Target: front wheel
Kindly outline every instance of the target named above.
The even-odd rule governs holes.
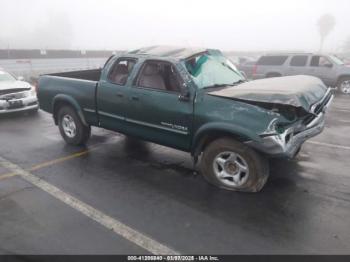
[[[61,135],[66,142],[67,143],[73,145],[81,145],[86,143],[90,136],[91,130],[89,126],[85,126],[82,122],[80,118],[74,109],[68,106],[65,106],[59,109],[58,116],[58,122],[59,128]]]
[[[345,94],[350,94],[350,77],[345,77],[340,79],[337,85],[339,92]]]
[[[266,183],[269,173],[269,168],[268,161],[262,156],[242,143],[229,138],[222,138],[214,141],[205,148],[200,164],[202,173],[208,182],[221,188],[229,190],[251,192],[257,192],[261,190]]]

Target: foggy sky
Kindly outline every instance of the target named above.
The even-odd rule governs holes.
[[[170,1],[162,0],[125,0],[121,1],[111,0],[0,0],[0,48],[25,48],[58,49],[62,48],[77,49],[110,49],[114,50],[129,49],[158,44],[211,47],[226,50],[296,50],[317,51],[319,47],[319,37],[316,25],[319,17],[326,12],[332,14],[336,20],[336,27],[326,40],[324,48],[329,51],[337,51],[350,36],[350,0],[262,0],[247,0],[233,1],[217,0],[211,1],[197,0],[174,0]]]

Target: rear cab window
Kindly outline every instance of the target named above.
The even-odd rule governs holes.
[[[284,64],[288,57],[289,56],[279,56],[275,55],[277,56],[263,56],[258,60],[257,65],[263,65],[276,66],[280,66]]]
[[[132,71],[136,63],[136,59],[130,58],[119,58],[113,65],[108,74],[108,80],[112,83],[118,85],[124,86],[127,82],[128,78]]]

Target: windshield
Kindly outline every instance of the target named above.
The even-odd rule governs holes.
[[[333,55],[330,56],[330,57],[333,62],[338,65],[343,65],[344,63],[341,59]]]
[[[245,80],[244,76],[240,73],[230,60],[225,57],[221,55],[201,54],[199,56],[193,57],[189,59],[185,62],[186,68],[192,77],[198,88],[202,88],[218,86],[227,85],[231,85]]]
[[[0,82],[5,81],[16,81],[16,79],[10,74],[9,73],[0,71]]]

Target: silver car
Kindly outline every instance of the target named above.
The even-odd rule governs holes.
[[[343,64],[345,63],[335,56],[331,55],[304,53],[294,53],[292,54],[275,54],[265,55],[260,58],[253,69],[253,79],[257,79],[271,77],[298,75],[309,75],[318,77],[328,86],[337,87],[343,93],[350,93],[350,66]]]
[[[11,74],[0,69],[0,114],[23,111],[38,111],[38,102],[35,87],[26,82],[22,81],[21,82],[21,78],[18,79]]]

